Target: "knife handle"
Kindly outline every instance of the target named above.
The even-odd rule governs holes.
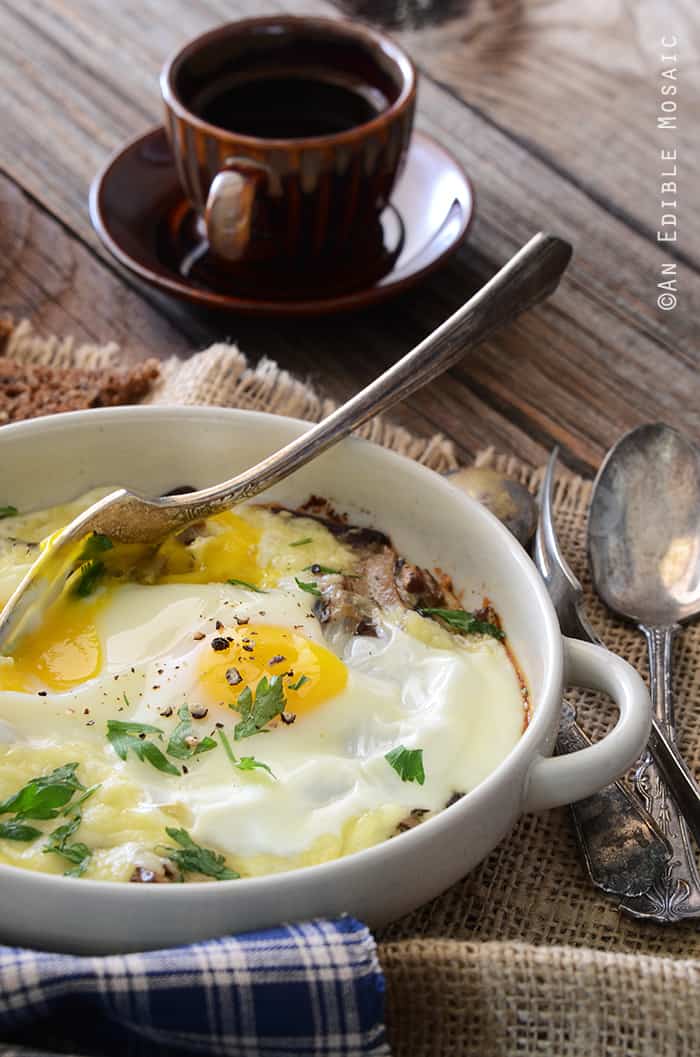
[[[663,875],[671,853],[669,844],[645,809],[617,780],[597,793],[570,806],[575,831],[592,884],[609,894],[628,898],[645,894]],[[566,754],[590,746],[590,741],[576,723],[574,709],[564,702],[557,744],[557,754]]]

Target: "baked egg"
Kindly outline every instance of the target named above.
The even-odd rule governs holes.
[[[500,763],[523,733],[528,696],[495,613],[487,606],[477,613],[463,611],[448,582],[402,560],[382,532],[349,526],[318,503],[296,511],[250,504],[212,518],[166,541],[155,555],[96,536],[86,541],[84,560],[38,629],[21,640],[13,656],[0,659],[0,861],[33,870],[115,881],[223,880],[281,871],[334,859],[396,835],[468,793]],[[8,513],[0,522],[0,602],[5,603],[47,538],[107,491],[100,489],[68,505],[29,514]]]

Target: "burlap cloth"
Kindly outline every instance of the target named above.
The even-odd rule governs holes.
[[[700,1054],[700,922],[666,927],[634,922],[619,913],[614,902],[595,891],[586,878],[565,809],[522,818],[512,833],[474,872],[435,901],[385,929],[377,939],[388,988],[387,1015],[390,1041],[396,1057],[527,1057],[544,1054],[558,1057],[683,1057]],[[252,369],[237,348],[219,343],[185,361],[168,360],[149,402],[207,403],[265,410],[316,421],[334,405],[266,359]],[[589,591],[585,559],[585,518],[591,483],[563,473],[557,481],[554,506],[563,550],[587,589],[590,616],[606,644],[646,673],[645,645],[641,634],[613,619]],[[700,623],[683,631],[676,652],[674,681],[681,749],[693,769],[700,769]],[[11,335],[5,353],[19,360],[66,365],[116,365],[124,359],[116,345],[76,347],[70,339],[41,338],[24,322]],[[440,436],[420,440],[382,420],[365,431],[371,438],[441,471],[457,465],[451,444]],[[579,693],[575,697],[580,723],[593,738],[603,733],[611,723],[611,711],[592,693]],[[478,461],[507,470],[535,489],[542,472],[487,451]]]

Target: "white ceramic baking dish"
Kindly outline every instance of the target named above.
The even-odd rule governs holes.
[[[376,927],[431,899],[468,872],[505,838],[521,812],[537,811],[583,798],[604,786],[633,762],[647,741],[651,708],[644,684],[632,667],[603,649],[561,637],[553,608],[535,569],[524,551],[492,515],[432,472],[382,448],[352,438],[265,495],[297,504],[313,493],[325,496],[357,522],[373,525],[389,533],[399,551],[418,563],[447,570],[469,601],[488,595],[501,615],[511,643],[530,688],[534,712],[524,736],[498,768],[472,792],[434,818],[387,842],[330,863],[264,877],[206,884],[145,885],[84,881],[0,866],[0,938],[2,942],[79,952],[114,952],[167,946],[281,922],[348,911]],[[265,414],[199,407],[134,407],[71,413],[4,427],[0,432],[0,497],[24,510],[55,504],[100,484],[123,485],[157,495],[179,485],[209,486],[256,462],[305,429],[304,423]],[[564,688],[568,683],[609,692],[620,711],[618,723],[608,736],[594,746],[568,756],[551,758]]]

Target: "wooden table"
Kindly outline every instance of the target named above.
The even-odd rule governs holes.
[[[335,14],[338,8],[319,0],[6,0],[0,11],[0,75],[3,99],[0,190],[0,309],[31,318],[40,330],[101,342],[115,338],[128,356],[182,354],[221,338],[235,339],[253,361],[264,354],[316,382],[325,393],[340,399],[376,374],[451,312],[537,229],[547,229],[573,241],[576,257],[555,297],[490,342],[394,415],[422,435],[440,430],[452,438],[465,459],[487,444],[538,462],[553,443],[560,443],[570,466],[587,472],[622,431],[645,420],[666,419],[700,440],[697,319],[700,314],[700,149],[697,120],[700,97],[700,23],[693,0],[636,4],[623,0],[432,0],[442,21],[394,29],[422,69],[418,124],[453,150],[475,182],[479,214],[468,240],[450,263],[414,291],[393,302],[349,316],[311,321],[262,320],[195,312],[138,283],[110,260],[91,229],[86,193],[94,173],[114,147],[161,118],[157,76],[164,58],[186,39],[228,18],[277,11]],[[677,103],[675,127],[657,128],[661,102]],[[364,0],[363,9],[376,15],[388,0]],[[661,293],[677,297],[675,309],[658,307]],[[678,95],[661,95],[661,84],[680,86]],[[675,241],[657,241],[658,230],[678,234]],[[662,214],[678,217],[661,229]],[[661,149],[678,157],[663,163]],[[676,164],[678,177],[661,177]],[[675,279],[675,290],[657,286]],[[660,72],[677,69],[677,80]]]

